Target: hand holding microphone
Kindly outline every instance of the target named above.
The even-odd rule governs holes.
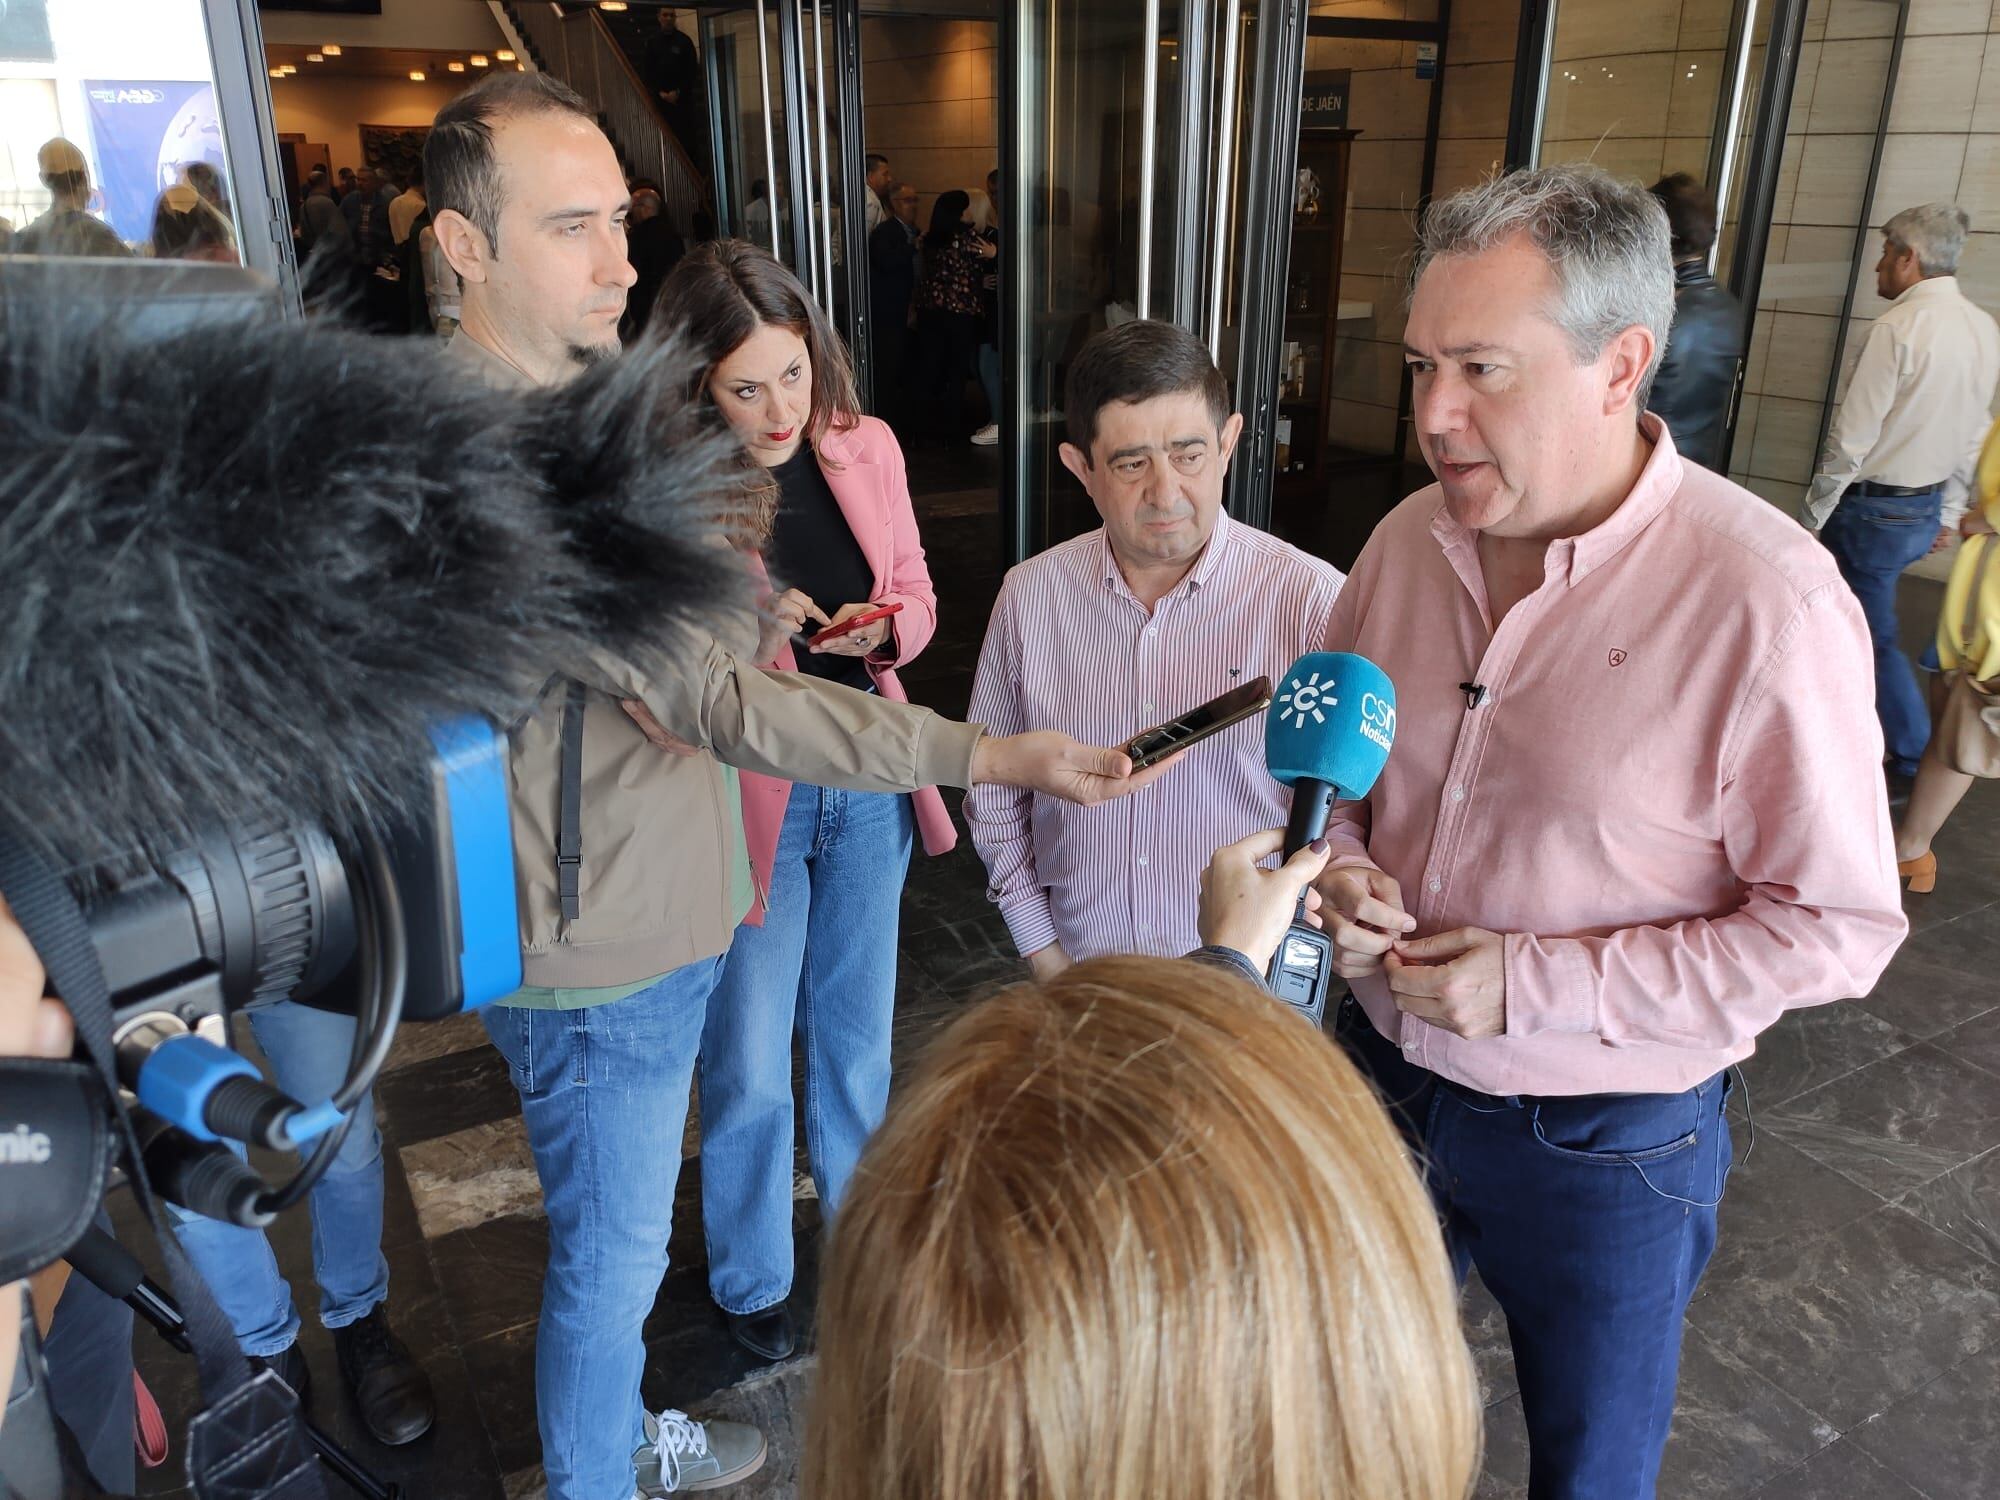
[[[1285,830],[1272,829],[1251,835],[1216,851],[1202,875],[1199,932],[1204,946],[1229,948],[1246,956],[1260,972],[1267,969],[1296,917],[1313,927],[1319,927],[1321,899],[1311,886],[1330,854],[1324,840],[1315,840],[1275,870],[1262,868],[1261,861],[1282,850]]]
[[[1300,658],[1287,672],[1266,720],[1266,759],[1273,779],[1292,788],[1293,804],[1282,847],[1287,859],[1323,837],[1334,799],[1357,800],[1369,794],[1384,767],[1393,741],[1396,719],[1394,685],[1376,664],[1351,653],[1315,652]],[[1282,938],[1268,976],[1272,992],[1320,1025],[1334,973],[1341,972],[1338,940],[1307,920],[1307,903],[1301,902],[1295,919]],[[1382,888],[1354,893],[1348,888],[1370,882],[1351,878],[1335,884],[1359,912],[1363,899],[1376,902],[1385,918],[1389,913]]]

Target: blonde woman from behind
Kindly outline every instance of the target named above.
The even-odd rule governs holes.
[[[1959,528],[1965,540],[1948,581],[1936,639],[1941,674],[1934,685],[1933,726],[1895,836],[1898,871],[1914,894],[1933,892],[1939,870],[1932,843],[1975,779],[2000,777],[2000,535],[2000,423],[1996,423],[1985,439],[1976,467],[1968,508]]]
[[[803,1494],[833,1500],[1463,1500],[1477,1470],[1481,1409],[1434,1210],[1375,1094],[1335,1048],[1247,982],[1197,962],[1107,957],[999,995],[953,1025],[933,1047],[863,1156],[838,1223],[819,1310],[820,1362],[808,1436]]]

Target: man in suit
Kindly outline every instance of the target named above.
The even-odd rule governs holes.
[[[878,411],[900,419],[908,361],[910,309],[917,278],[918,235],[916,225],[917,192],[909,183],[895,183],[887,194],[889,213],[869,234],[869,275],[871,303],[875,324],[876,404]]]

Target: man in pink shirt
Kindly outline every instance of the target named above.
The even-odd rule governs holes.
[[[1825,550],[1762,500],[1679,456],[1659,418],[1641,414],[1674,309],[1668,226],[1657,202],[1591,167],[1567,166],[1505,177],[1433,205],[1425,218],[1406,342],[1420,445],[1439,482],[1404,501],[1370,538],[1335,608],[1327,644],[1381,664],[1398,687],[1398,743],[1370,797],[1338,809],[1322,890],[1340,969],[1356,991],[1339,1014],[1340,1039],[1372,1074],[1422,1154],[1459,1266],[1475,1265],[1509,1317],[1531,1448],[1530,1495],[1540,1500],[1641,1500],[1652,1495],[1672,1411],[1683,1315],[1710,1254],[1730,1156],[1726,1072],[1787,1009],[1866,994],[1903,938],[1865,620]]]
[[[982,647],[969,712],[995,735],[1018,723],[1082,733],[1093,728],[1114,745],[1263,675],[1275,679],[1323,638],[1342,577],[1332,566],[1222,514],[1223,485],[1243,420],[1230,409],[1227,384],[1203,343],[1165,321],[1136,320],[1091,337],[1072,363],[1064,394],[1069,436],[1061,458],[1087,491],[1105,524],[1019,564],[1005,578]],[[1286,821],[1290,797],[1266,771],[1260,720],[1236,726],[1190,749],[1170,776],[1122,809],[1076,818],[1036,792],[976,788],[964,804],[971,835],[989,873],[989,891],[1036,976],[1048,979],[1072,962],[1108,953],[1182,955],[1197,946],[1198,883],[1214,849]]]

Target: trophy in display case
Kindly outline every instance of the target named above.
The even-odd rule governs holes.
[[[1295,190],[1295,222],[1310,223],[1317,220],[1320,213],[1323,190],[1317,173],[1309,165],[1297,168]]]

